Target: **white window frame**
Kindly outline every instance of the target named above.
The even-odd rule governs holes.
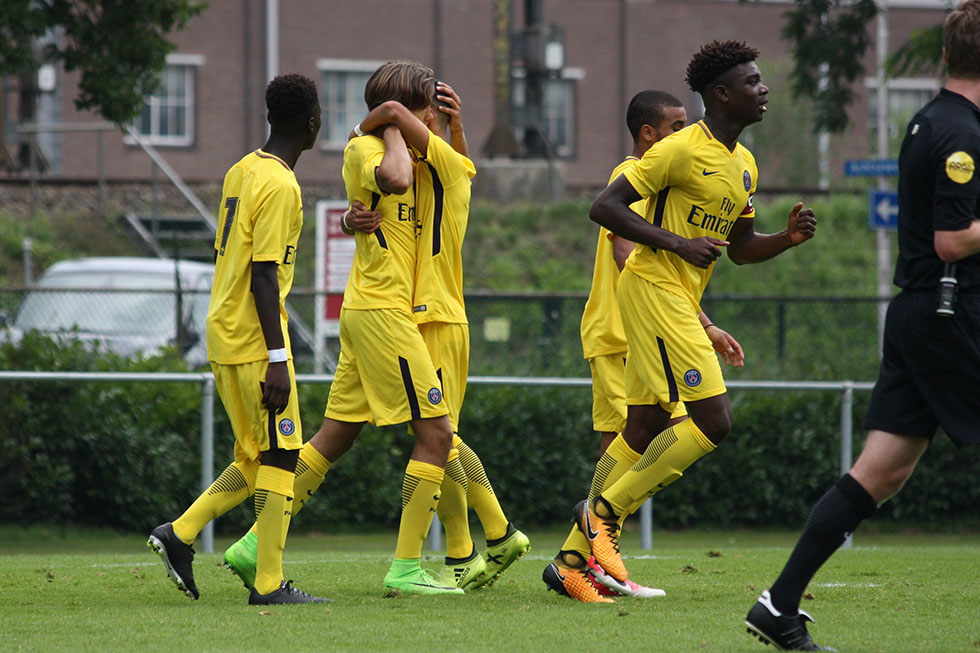
[[[889,106],[889,111],[891,106],[891,93],[898,91],[911,91],[928,92],[931,96],[937,95],[941,87],[940,81],[933,77],[901,77],[886,80]],[[872,113],[872,108],[875,104],[877,99],[877,78],[868,76],[865,80],[865,87],[868,93],[868,108],[869,134],[873,133],[877,126],[877,116]],[[904,132],[906,124],[899,124],[892,119],[891,113],[889,113],[889,139],[900,138]]]
[[[561,68],[557,78],[550,78],[545,81],[559,81],[567,83],[569,89],[568,108],[568,114],[565,118],[566,126],[566,144],[555,146],[555,155],[561,158],[569,158],[574,157],[577,149],[577,104],[578,82],[584,79],[585,73],[583,69],[574,67]],[[512,80],[523,80],[526,76],[526,70],[515,66],[512,70]],[[518,93],[512,100],[514,109],[522,108],[526,106],[525,102],[521,99]],[[516,134],[519,139],[522,134]]]
[[[140,129],[140,114],[133,119],[131,126],[143,142],[156,146],[187,147],[193,145],[196,139],[196,114],[197,106],[196,87],[199,69],[205,64],[204,55],[184,54],[168,54],[165,61],[165,67],[184,67],[189,73],[185,75],[184,86],[184,106],[186,118],[186,133],[182,135],[161,135],[157,133],[145,134]],[[157,114],[163,97],[156,94],[162,90],[158,87],[153,93],[145,98],[146,106],[150,107],[151,115],[151,129],[155,132],[158,127],[159,118]],[[128,144],[136,144],[133,138],[126,136],[123,141]],[[171,105],[176,103],[168,96]]]
[[[363,100],[363,88],[353,89],[349,85],[343,109],[344,114],[339,127],[344,132],[340,134],[328,134],[326,129],[321,128],[319,149],[329,152],[342,152],[347,143],[349,132],[357,122],[367,114],[367,108]],[[324,125],[328,125],[329,118],[327,112],[334,109],[335,105],[328,96],[329,89],[325,79],[327,74],[333,73],[346,74],[365,74],[369,76],[386,61],[342,59],[324,59],[317,60],[316,65],[320,76],[322,116]]]

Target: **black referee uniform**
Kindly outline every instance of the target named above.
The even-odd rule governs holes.
[[[963,230],[980,217],[980,178],[975,167],[980,159],[980,110],[964,97],[943,88],[938,96],[917,113],[908,126],[899,157],[899,216],[898,231],[899,253],[893,282],[902,289],[889,305],[885,325],[883,356],[864,427],[900,435],[911,435],[932,439],[939,425],[957,445],[980,444],[980,253],[955,262],[958,291],[951,316],[937,315],[938,286],[945,267],[934,248],[934,232]]]

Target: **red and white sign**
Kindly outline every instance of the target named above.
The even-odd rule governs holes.
[[[344,233],[341,227],[341,221],[349,206],[346,200],[319,200],[316,204],[316,245],[315,249],[316,263],[315,269],[316,279],[316,337],[318,348],[326,337],[339,337],[339,320],[344,291],[348,281],[355,251],[355,238]]]

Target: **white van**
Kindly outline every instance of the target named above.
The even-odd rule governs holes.
[[[162,347],[180,345],[180,353],[190,366],[197,367],[207,364],[205,333],[207,313],[214,270],[214,265],[190,261],[151,258],[105,257],[62,261],[48,268],[20,304],[9,327],[11,337],[17,341],[22,333],[33,330],[49,335],[100,343],[102,349],[126,356],[156,354]]]

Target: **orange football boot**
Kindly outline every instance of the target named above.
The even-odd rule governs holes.
[[[596,561],[608,575],[621,583],[626,581],[628,574],[621,557],[618,543],[619,529],[618,517],[609,512],[609,517],[603,518],[596,513],[593,505],[588,499],[577,503],[574,509],[574,517],[576,524],[589,542],[592,554]]]
[[[587,603],[616,603],[613,599],[600,595],[585,565],[580,569],[566,566],[553,560],[545,569],[542,575],[542,579],[550,590],[562,595]]]

